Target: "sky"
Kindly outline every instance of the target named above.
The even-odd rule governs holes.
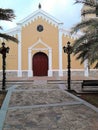
[[[43,10],[57,19],[64,23],[64,27],[65,29],[69,29],[79,22],[80,22],[81,18],[80,16],[81,12],[81,9],[82,5],[78,4],[74,4],[75,0],[0,0],[0,8],[8,8],[13,9],[16,16],[15,20],[11,21],[13,22],[0,21],[0,25],[2,26],[4,30],[7,30],[12,28],[16,26],[16,22],[17,23],[21,20],[35,11],[39,9],[38,8],[39,3],[40,3],[42,7],[42,11]]]

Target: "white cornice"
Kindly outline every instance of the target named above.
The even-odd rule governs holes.
[[[63,36],[67,36],[73,39],[78,39],[82,34],[83,33],[78,33],[80,32],[73,34],[71,34],[71,30],[69,29],[70,30],[66,30],[62,28],[62,29],[59,30],[63,32],[61,33],[65,35]]]
[[[16,27],[11,29],[10,29],[4,32],[5,33],[10,35],[14,35],[19,34],[17,33],[21,31],[21,27],[19,26]]]
[[[17,26],[14,28],[6,31],[3,33],[6,33],[10,35],[15,35],[19,33],[17,32],[21,32],[21,30],[22,26],[23,26],[27,25],[33,21],[39,19],[37,18],[42,18],[42,19],[47,21],[49,23],[53,25],[54,25],[54,26],[59,28],[59,31],[63,32],[61,33],[65,35],[63,36],[66,36],[76,39],[80,37],[82,35],[78,33],[77,33],[73,35],[71,35],[70,30],[65,30],[63,26],[62,28],[63,23],[62,22],[58,20],[54,17],[44,11],[40,9],[36,11],[26,17],[17,23]]]
[[[40,9],[34,12],[28,16],[26,17],[22,20],[17,23],[17,25],[19,25],[24,26],[29,24],[27,23],[29,23],[39,18],[41,18],[45,20],[49,23],[53,24],[53,25],[57,26],[61,24],[63,24],[63,23],[52,16],[44,11]]]
[[[22,20],[17,23],[17,26],[4,32],[5,33],[11,35],[15,35],[19,33],[17,32],[21,32],[22,25],[23,26],[30,24],[29,23],[33,21],[39,19],[37,18],[41,18],[45,20],[49,23],[55,26],[56,27],[58,27],[62,25],[63,23],[52,16],[44,11],[40,9],[34,12],[28,16],[26,17]]]
[[[30,47],[29,48],[30,50],[35,49],[38,44],[42,44],[45,48],[50,49],[52,48],[50,47],[40,39]]]

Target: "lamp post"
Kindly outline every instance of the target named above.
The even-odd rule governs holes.
[[[3,72],[2,83],[2,90],[5,90],[6,84],[6,71],[5,73],[6,67],[6,53],[9,53],[9,47],[5,47],[5,43],[3,41],[2,46],[0,49],[0,53],[2,56],[2,68]]]
[[[67,81],[68,85],[68,89],[70,92],[71,88],[70,82],[71,80],[71,71],[70,70],[71,66],[70,62],[71,62],[70,54],[71,54],[73,50],[72,46],[70,46],[70,42],[68,40],[67,45],[67,47],[63,46],[65,47],[63,47],[64,53],[67,53],[68,67],[68,77]]]

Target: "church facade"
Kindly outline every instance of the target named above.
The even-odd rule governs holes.
[[[9,54],[7,54],[6,63],[6,73],[7,71],[8,75],[22,77],[44,76],[50,76],[48,77],[55,76],[62,76],[66,75],[68,62],[67,61],[67,54],[65,54],[63,50],[63,46],[67,46],[67,42],[69,41],[72,45],[74,41],[79,36],[71,36],[70,33],[63,28],[63,23],[44,11],[40,8],[39,9],[17,23],[17,27],[16,27],[5,32],[8,34],[14,36],[18,39],[19,43],[17,44],[11,41],[7,42],[6,40],[5,42],[7,47],[8,45],[10,49]],[[73,74],[78,73],[79,75],[83,75],[88,76],[88,66],[87,61],[82,65],[80,65],[80,62],[76,60],[75,56],[71,53],[71,69]],[[2,61],[0,64],[0,68],[2,71]],[[0,41],[2,44],[2,38]],[[0,58],[2,58],[1,55]]]

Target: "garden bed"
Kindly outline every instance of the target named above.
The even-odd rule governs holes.
[[[80,97],[81,98],[85,100],[95,106],[98,107],[98,93],[89,93],[85,94],[81,94]]]
[[[0,91],[0,109],[5,98],[7,92],[5,90],[4,92]]]
[[[97,107],[98,107],[98,93],[94,92],[86,93],[76,93],[75,91],[71,91],[71,93],[80,98],[84,100]]]

